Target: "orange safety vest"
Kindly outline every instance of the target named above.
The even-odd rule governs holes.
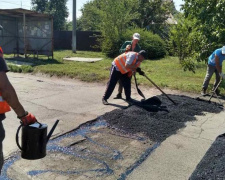
[[[115,57],[114,62],[117,67],[122,74],[128,73],[129,71],[129,73],[132,72],[129,68],[125,67],[127,57],[126,56],[127,53],[124,53],[122,54],[116,58]],[[140,66],[140,62],[137,62],[137,59],[138,53],[134,52],[135,54],[135,58],[131,65],[135,67],[136,68]]]
[[[3,51],[0,45],[0,53],[3,54]]]
[[[3,98],[0,92],[0,114],[3,114],[11,110],[10,106],[8,104]]]

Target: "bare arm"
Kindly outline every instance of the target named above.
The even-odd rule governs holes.
[[[119,51],[121,55],[123,53],[128,49],[126,49],[127,45],[131,45],[130,42],[126,41],[122,46]]]
[[[219,62],[219,58],[216,54],[215,57],[216,68],[220,74],[221,72],[222,74],[222,66],[220,66]]]
[[[10,105],[17,115],[17,116],[21,117],[25,115],[25,111],[23,107],[20,103],[18,99],[17,95],[14,88],[10,82],[9,81],[7,76],[5,72],[0,72],[0,91],[4,100]]]

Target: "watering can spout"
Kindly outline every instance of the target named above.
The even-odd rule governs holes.
[[[56,127],[59,121],[60,120],[56,120],[56,121],[49,133],[46,140],[46,144],[48,142]]]

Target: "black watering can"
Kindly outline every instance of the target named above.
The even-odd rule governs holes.
[[[31,160],[40,159],[46,156],[46,146],[59,121],[60,120],[57,120],[50,131],[48,135],[47,134],[47,126],[46,124],[42,124],[38,122],[35,123],[28,126],[26,126],[20,125],[17,130],[16,137],[16,141],[17,145],[21,150],[21,157],[25,159]],[[21,128],[22,126],[22,132],[21,141],[22,145],[20,147],[19,140],[19,132]]]

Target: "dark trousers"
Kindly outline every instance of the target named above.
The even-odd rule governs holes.
[[[4,160],[3,156],[3,152],[2,143],[5,137],[5,132],[1,119],[0,122],[0,173],[3,166]]]
[[[123,88],[123,86],[121,80],[119,78],[118,85],[118,94],[122,94]],[[132,78],[132,77],[133,76],[129,77]]]
[[[123,88],[123,86],[121,80],[119,80],[118,83],[119,87],[118,85],[118,94],[122,94]]]
[[[114,66],[111,67],[111,68],[109,81],[108,81],[105,93],[103,97],[106,100],[110,97],[119,79],[120,80],[121,80],[122,85],[124,88],[125,93],[126,97],[126,99],[130,99],[131,93],[131,78],[126,74],[122,74],[119,70],[118,72]]]

